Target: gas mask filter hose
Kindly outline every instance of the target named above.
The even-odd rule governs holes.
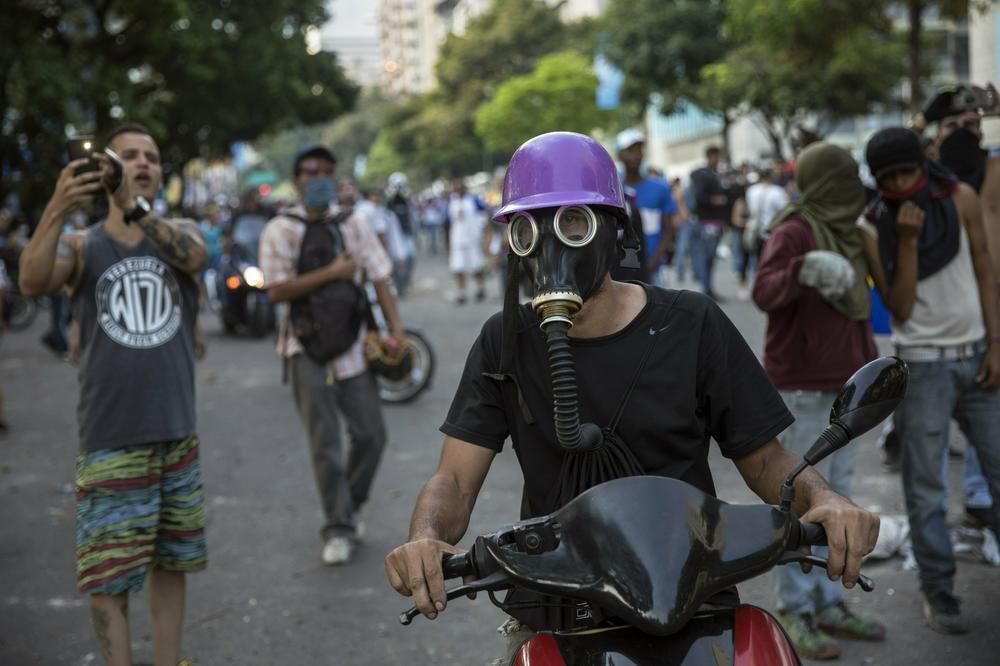
[[[599,447],[603,439],[600,428],[591,423],[580,424],[575,364],[568,340],[568,331],[572,324],[572,317],[582,305],[582,300],[578,295],[567,292],[542,294],[532,302],[541,320],[541,327],[546,337],[553,396],[554,422],[558,441],[561,447],[570,451],[588,451]]]

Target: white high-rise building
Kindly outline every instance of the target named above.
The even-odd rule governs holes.
[[[440,45],[449,31],[459,35],[464,33],[469,20],[482,13],[490,6],[492,0],[379,0],[378,19],[382,64],[381,83],[389,94],[404,95],[426,92],[436,84],[434,70]],[[608,0],[568,0],[562,4],[561,14],[564,20],[570,21],[599,14],[605,8]],[[554,4],[559,0],[546,0]]]
[[[376,0],[356,0],[349,4],[341,0],[334,2],[329,2],[331,18],[320,30],[320,43],[323,50],[336,53],[339,61],[350,78],[359,85],[367,87],[379,85],[382,68],[382,60],[379,45],[378,27],[376,23]]]
[[[378,21],[382,62],[381,83],[386,91],[394,95],[406,95],[424,92],[434,86],[434,65],[436,61],[438,46],[444,34],[446,22],[438,7],[445,4],[440,0],[379,0]]]

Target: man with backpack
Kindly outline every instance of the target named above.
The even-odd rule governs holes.
[[[371,282],[390,327],[389,346],[402,344],[404,334],[390,286],[391,262],[370,225],[352,210],[336,206],[335,156],[323,146],[312,146],[298,152],[293,163],[294,182],[300,202],[269,221],[260,240],[260,258],[269,299],[287,305],[276,349],[287,365],[297,409],[308,436],[317,486],[324,509],[322,562],[328,566],[348,563],[360,533],[358,513],[367,496],[387,439],[375,379],[368,369],[363,351],[367,305],[362,287],[364,279]],[[345,418],[351,442],[345,457],[340,432],[340,417]]]

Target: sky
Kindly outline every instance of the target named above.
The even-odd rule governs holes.
[[[377,0],[329,0],[327,6],[333,18],[322,29],[323,36],[328,38],[345,36],[352,37],[374,37],[378,34],[375,18],[377,7]]]

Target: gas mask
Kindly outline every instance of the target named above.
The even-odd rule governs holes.
[[[592,423],[581,423],[575,365],[568,332],[584,303],[598,294],[616,260],[624,268],[639,268],[639,240],[636,230],[628,220],[628,209],[613,159],[592,137],[569,132],[549,132],[526,141],[511,158],[504,180],[501,206],[494,215],[494,221],[506,224],[510,251],[503,314],[503,329],[499,371],[484,374],[516,390],[516,399],[525,423],[534,423],[514,371],[520,316],[518,273],[523,263],[533,281],[537,295],[532,301],[546,344],[552,392],[552,420],[559,450],[563,453],[559,479],[553,488],[556,507],[587,488],[607,480],[643,473],[642,466],[611,426],[603,429]],[[617,244],[618,228],[623,222],[622,243]]]
[[[507,229],[510,248],[526,267],[532,279],[536,295],[531,303],[544,326],[553,318],[560,318],[570,325],[573,317],[587,300],[597,293],[617,257],[616,243],[617,221],[613,216],[586,205],[568,205],[563,207],[520,212],[512,216]]]
[[[617,217],[587,205],[575,204],[552,208],[521,211],[511,216],[507,230],[510,248],[520,263],[524,263],[533,281],[536,295],[531,304],[540,320],[540,326],[546,338],[552,383],[555,428],[560,446],[568,451],[591,451],[601,446],[603,437],[600,427],[590,423],[580,423],[577,401],[577,389],[575,367],[568,337],[573,318],[586,300],[598,293],[618,255],[617,246]]]
[[[956,129],[943,140],[939,147],[939,161],[957,175],[960,180],[968,184],[979,193],[984,179],[988,152],[980,147],[980,136],[964,126]]]

